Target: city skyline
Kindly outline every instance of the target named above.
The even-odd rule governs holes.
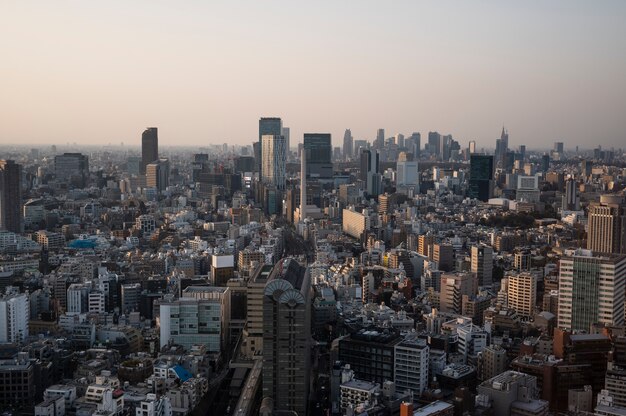
[[[559,1],[546,4],[489,3],[480,5],[457,2],[431,4],[395,3],[393,7],[369,3],[299,5],[277,2],[238,5],[187,3],[183,6],[157,2],[89,4],[75,3],[63,10],[52,4],[23,2],[2,5],[0,21],[12,43],[6,45],[4,64],[0,71],[5,99],[0,106],[5,119],[0,124],[0,143],[5,144],[136,144],[144,126],[159,126],[162,146],[182,145],[195,146],[224,143],[248,145],[258,139],[258,117],[277,116],[291,129],[291,143],[301,142],[304,132],[327,132],[333,135],[333,146],[340,146],[346,127],[355,139],[374,140],[378,128],[384,128],[387,136],[437,131],[465,144],[476,139],[477,148],[492,148],[503,124],[511,134],[510,147],[525,144],[530,148],[549,148],[554,141],[563,141],[567,147],[622,147],[626,137],[626,122],[620,113],[626,104],[625,56],[614,52],[624,47],[626,4],[615,2],[592,3]],[[275,56],[266,64],[267,54]]]

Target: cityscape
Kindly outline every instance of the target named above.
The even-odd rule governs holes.
[[[575,1],[542,5],[399,2],[387,5],[367,1],[294,5],[273,0],[236,6],[209,2],[127,2],[54,4],[28,0],[0,5],[0,20],[11,40],[3,50],[0,138],[0,416],[626,416],[626,127],[623,113],[626,106],[625,5],[609,1],[599,5]]]

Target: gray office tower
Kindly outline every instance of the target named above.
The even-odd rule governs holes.
[[[142,134],[142,159],[140,169],[140,174],[145,176],[147,165],[159,159],[158,146],[158,129],[155,127],[148,127]]]
[[[429,132],[428,135],[428,150],[431,155],[439,155],[440,147],[441,135],[437,132]]]
[[[261,172],[263,150],[262,147],[262,136],[267,135],[278,136],[282,136],[283,132],[282,122],[281,118],[273,117],[264,117],[259,119],[259,135],[258,144],[259,142],[258,153],[259,157],[257,161],[259,168],[259,172]],[[255,156],[258,154],[255,148]]]
[[[421,135],[419,132],[415,132],[411,134],[411,136],[406,141],[411,143],[410,147],[407,143],[407,146],[414,156],[414,160],[419,160],[421,152]]]
[[[344,134],[343,147],[343,156],[344,160],[348,160],[352,159],[354,152],[353,147],[354,149],[354,143],[350,128],[346,130]]]
[[[265,405],[271,407],[274,414],[289,414],[306,415],[309,395],[310,349],[311,330],[310,325],[311,285],[309,269],[298,264],[295,260],[288,258],[280,261],[272,270],[264,289],[263,304],[263,401]]]
[[[382,185],[382,177],[379,171],[379,153],[376,151],[362,150],[360,157],[360,174],[359,179],[364,183],[366,192],[370,195],[377,195],[380,193]]]
[[[16,233],[22,233],[22,203],[21,182],[22,166],[16,163],[12,160],[0,160],[0,230],[5,230]]]
[[[307,178],[313,179],[316,178],[332,178],[333,172],[331,134],[327,133],[305,133],[303,147],[306,152],[306,158]]]

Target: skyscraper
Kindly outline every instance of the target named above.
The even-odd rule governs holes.
[[[5,230],[17,233],[22,233],[22,203],[21,182],[22,166],[16,163],[12,160],[0,160],[0,230]]]
[[[421,134],[418,132],[413,132],[409,138],[408,137],[407,142],[411,142],[411,146],[407,143],[407,146],[409,149],[414,155],[414,160],[419,160],[421,153]]]
[[[63,153],[65,154],[55,156],[55,175],[57,180],[62,181],[70,185],[81,188],[86,186],[89,173],[88,157],[80,153]]]
[[[288,127],[282,127],[281,131],[281,135],[285,138],[285,144],[286,152],[287,156],[289,156],[290,150],[290,128]]]
[[[617,253],[626,254],[626,208],[623,197],[619,195],[600,195],[600,202],[590,203],[588,214],[588,227],[587,248],[596,252],[605,253]]]
[[[279,190],[284,190],[286,182],[286,145],[284,137],[279,135],[269,135],[262,135],[262,161],[261,178],[263,183],[271,187],[274,187]]]
[[[140,169],[140,174],[145,175],[147,165],[151,163],[159,158],[158,145],[158,131],[156,127],[148,127],[142,134],[142,159]]]
[[[309,270],[292,259],[284,259],[273,268],[264,290],[263,309],[263,397],[271,398],[275,412],[294,412],[299,415],[306,415],[308,406],[310,358],[310,309],[311,283]]]
[[[343,156],[344,160],[349,160],[352,158],[353,154],[353,138],[350,129],[346,129],[345,134],[344,132],[343,149]]]
[[[569,178],[565,184],[565,195],[563,195],[562,204],[562,209],[570,211],[578,211],[580,208],[580,199],[578,194],[577,183],[573,178]]]
[[[504,166],[505,162],[506,153],[508,152],[509,136],[508,131],[505,130],[504,126],[503,126],[500,138],[496,140],[495,158],[495,162],[496,166],[500,166],[500,167]]]
[[[399,156],[398,161],[396,167],[397,173],[396,180],[396,184],[398,187],[402,186],[419,185],[419,179],[418,162],[409,157],[405,152],[401,152]]]
[[[379,172],[379,154],[376,150],[372,151],[368,150],[362,150],[360,158],[360,180],[365,184],[365,189],[369,195],[376,195],[380,193],[381,189],[381,176]]]
[[[440,147],[441,135],[437,132],[429,132],[428,135],[428,150],[431,155],[434,155],[439,156],[440,151]]]
[[[306,164],[307,172],[307,178],[332,178],[333,174],[332,153],[331,134],[327,133],[305,133],[304,136],[303,148],[308,159]]]
[[[262,150],[263,143],[262,136],[267,135],[282,136],[282,122],[281,118],[273,117],[264,117],[259,119],[259,141],[258,139],[259,146],[258,153],[259,157],[258,161],[259,165],[259,172],[262,172],[263,156],[263,148]],[[255,150],[255,156],[256,154],[256,148]]]
[[[624,308],[626,281],[626,255],[595,255],[591,251],[579,249],[566,252],[567,257],[560,260],[559,275],[558,327],[567,330],[580,330],[589,331],[592,323],[598,323],[613,326],[624,325]]]
[[[468,194],[469,197],[478,199],[482,201],[486,201],[492,196],[493,186],[494,161],[493,156],[487,155],[472,154],[470,157],[470,174]]]

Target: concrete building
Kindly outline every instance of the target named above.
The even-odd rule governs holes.
[[[471,272],[475,274],[478,280],[478,287],[491,286],[493,282],[493,248],[485,245],[471,247]]]
[[[428,386],[429,362],[429,348],[424,339],[415,339],[413,340],[407,340],[395,345],[394,352],[394,381],[396,386],[396,390],[401,393],[410,390],[417,398]]]
[[[353,409],[359,405],[367,402],[371,404],[374,398],[381,393],[380,385],[376,383],[355,379],[351,379],[351,380],[344,382],[340,385],[341,408],[342,414],[347,414],[348,409]]]
[[[160,347],[166,346],[170,341],[176,344],[181,345],[189,351],[194,344],[204,344],[208,352],[214,354],[219,353],[228,346],[230,314],[230,290],[226,287],[190,286],[183,291],[183,296],[176,300],[165,300],[160,303],[160,316],[159,320],[160,332]]]
[[[287,258],[283,260],[273,268],[265,286],[263,302],[263,397],[273,400],[274,411],[292,411],[302,415],[307,414],[309,387],[311,320],[310,302],[311,294],[310,270],[298,264],[295,260]]]
[[[170,167],[169,160],[165,158],[161,158],[149,163],[146,167],[146,186],[149,188],[153,188],[160,192],[165,191],[169,185],[170,177]]]
[[[343,212],[342,228],[343,232],[349,235],[354,238],[359,239],[361,238],[364,232],[370,229],[370,220],[369,216],[366,211],[362,213],[352,210],[354,209],[344,209]]]
[[[537,388],[537,381],[535,377],[522,373],[514,371],[507,371],[484,382],[478,386],[478,392],[477,403],[488,404],[492,407],[494,414],[499,416],[520,415],[547,415],[549,410],[549,402],[542,400],[538,400],[539,392]]]
[[[54,162],[56,179],[67,184],[75,187],[82,188],[86,186],[89,174],[89,168],[88,157],[80,153],[63,153],[65,154],[55,156]]]
[[[30,304],[28,294],[10,294],[0,297],[0,343],[19,343],[27,339],[29,335]]]
[[[507,356],[507,351],[499,345],[491,345],[484,348],[479,354],[478,372],[480,381],[490,379],[504,372],[507,368],[508,361]]]
[[[35,367],[32,361],[28,359],[28,353],[19,353],[17,359],[4,360],[0,360],[0,408],[6,409],[10,406],[33,406],[35,397]]]
[[[441,276],[441,281],[440,298],[439,303],[441,312],[446,312],[460,314],[462,310],[462,303],[463,295],[471,297],[475,294],[477,289],[476,284],[476,279],[474,275],[470,273],[448,273]]]
[[[530,318],[534,316],[537,299],[537,281],[536,276],[530,273],[511,274],[507,276],[508,284],[508,289],[507,296],[509,308],[514,309],[520,317]]]
[[[609,325],[624,325],[624,313],[626,281],[626,255],[596,255],[590,251],[580,249],[566,252],[567,257],[560,259],[559,276],[558,317],[558,327],[568,330],[580,330],[589,331],[592,323],[599,323]]]

